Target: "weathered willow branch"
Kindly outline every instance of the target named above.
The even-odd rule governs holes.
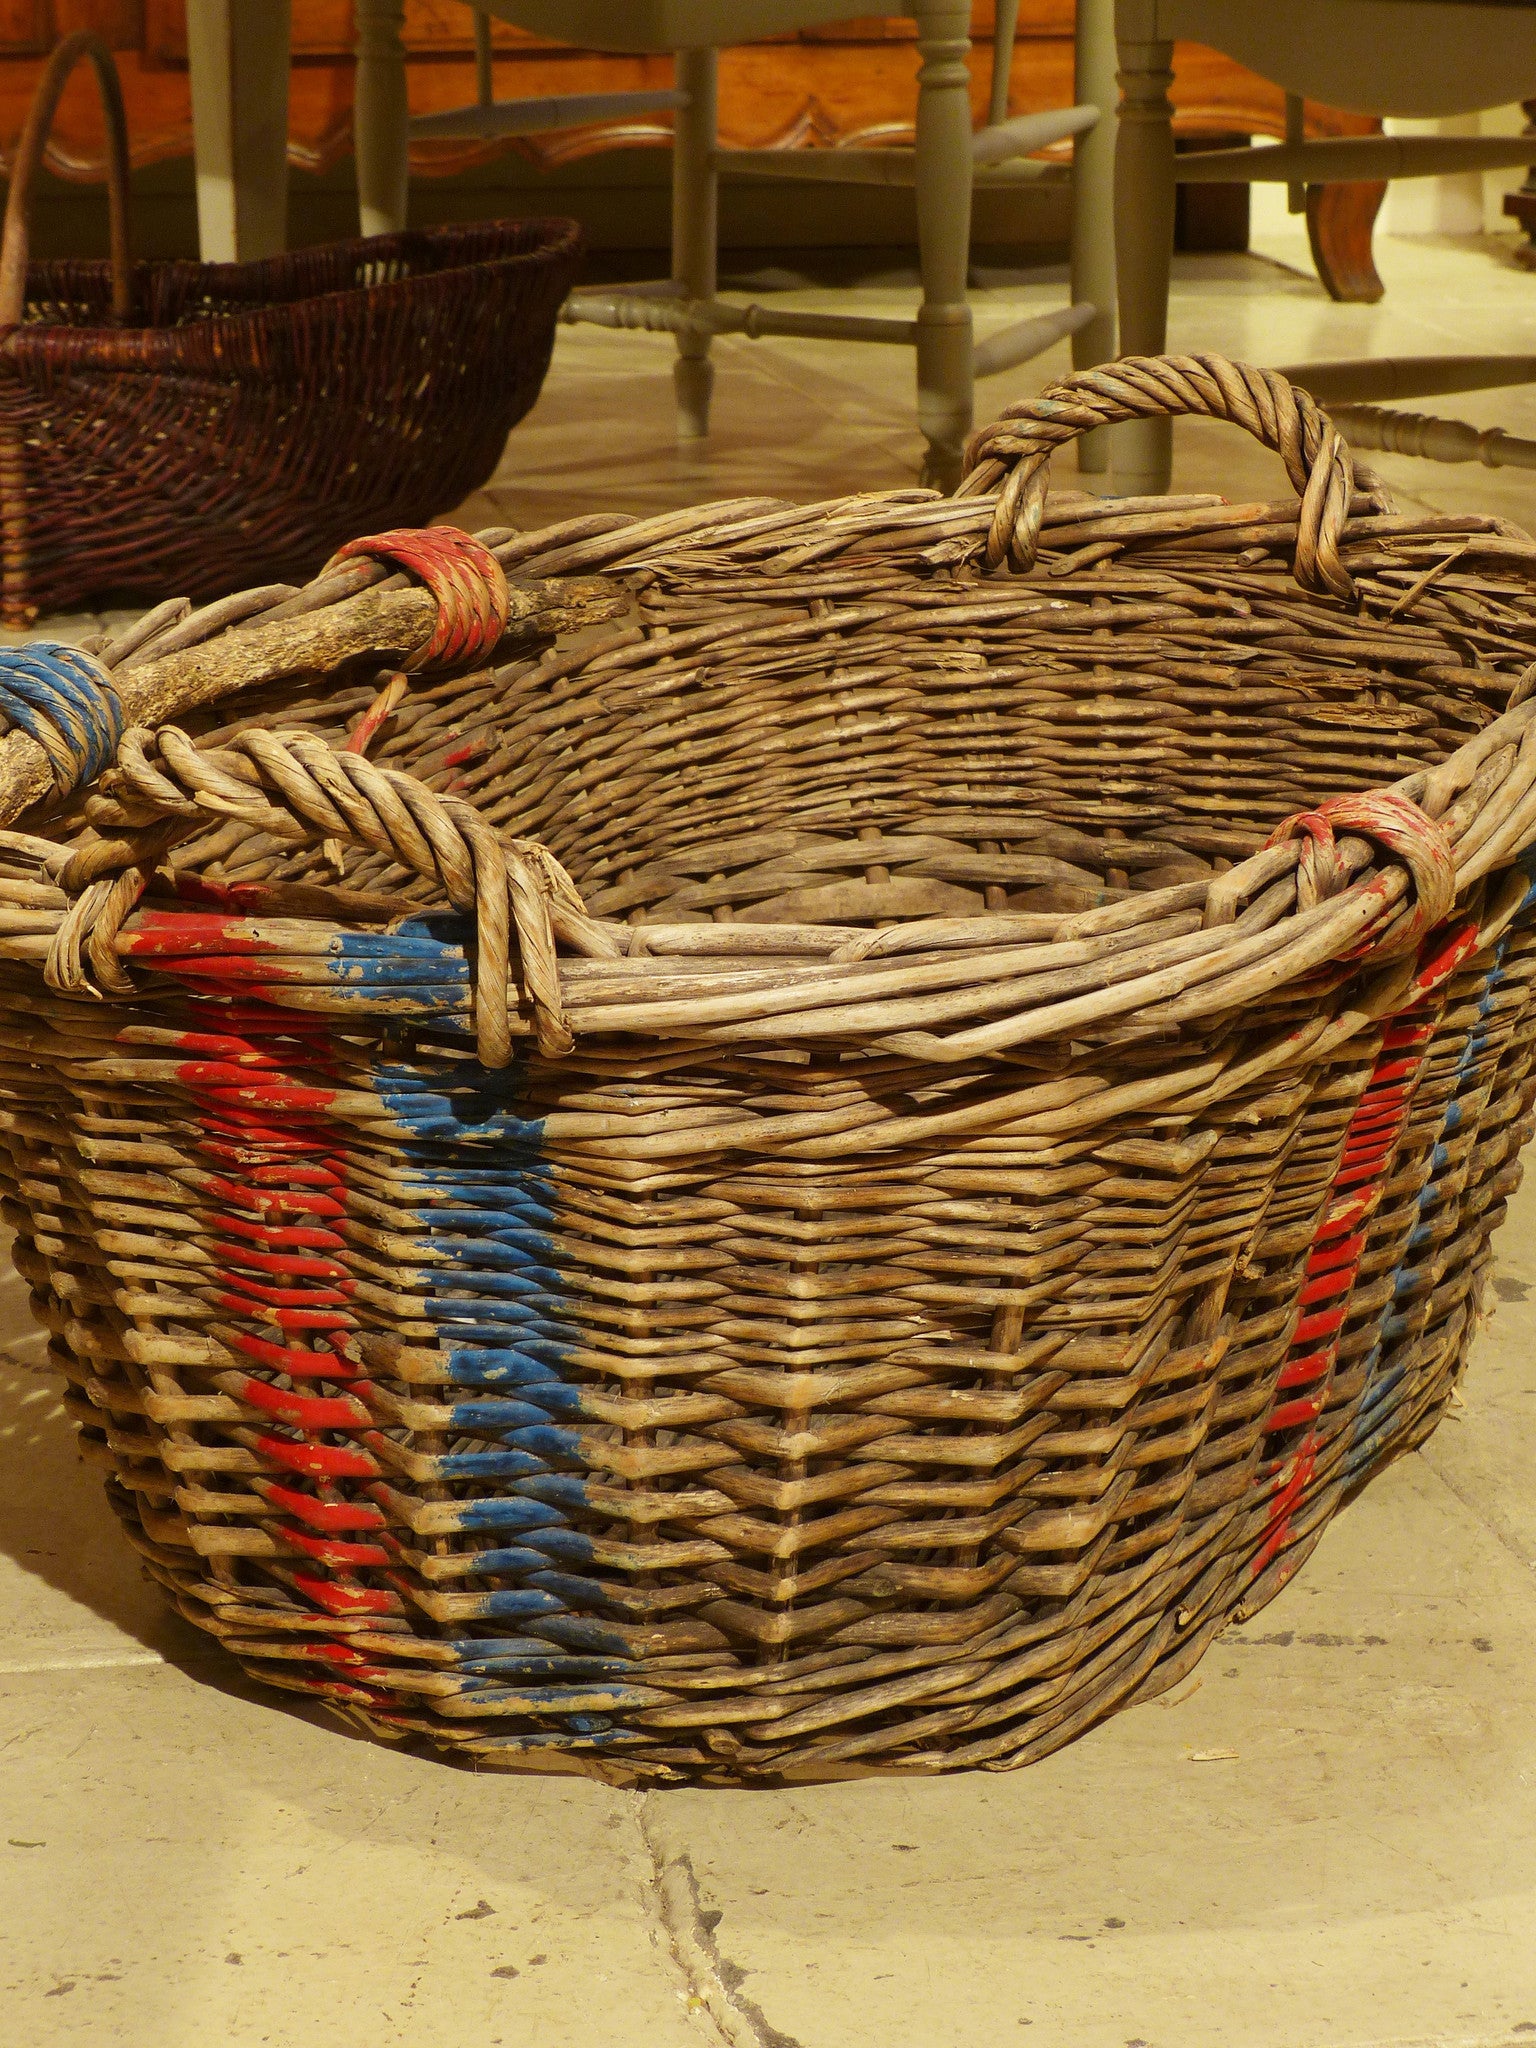
[[[415,587],[370,589],[302,615],[229,626],[210,639],[116,673],[117,689],[128,725],[161,723],[213,702],[297,675],[329,675],[358,660],[404,655],[427,639],[435,621],[436,601],[426,589]],[[628,609],[628,594],[603,579],[590,577],[513,583],[508,641],[527,642],[616,617]],[[29,736],[13,730],[0,739],[0,825],[8,825],[53,788],[52,772],[45,751]]]

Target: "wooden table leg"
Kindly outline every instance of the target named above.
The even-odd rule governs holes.
[[[1312,255],[1321,281],[1334,301],[1374,303],[1383,297],[1384,287],[1373,262],[1372,241],[1374,225],[1388,188],[1385,181],[1308,185],[1305,197],[1305,212]]]
[[[713,48],[682,50],[676,54],[675,83],[689,97],[675,115],[673,176],[672,275],[686,300],[707,303],[715,299],[717,284],[718,193],[717,148],[717,53]],[[709,356],[710,332],[703,327],[678,333],[674,378],[679,438],[694,439],[708,435],[714,372]]]
[[[1116,261],[1114,231],[1114,175],[1118,93],[1113,0],[1076,0],[1074,103],[1099,106],[1099,124],[1074,141],[1069,294],[1074,305],[1086,300],[1099,308],[1096,318],[1071,337],[1073,369],[1088,369],[1114,357],[1116,345]],[[1078,469],[1087,474],[1103,473],[1109,468],[1110,435],[1100,428],[1082,436],[1077,443]]]
[[[403,231],[407,223],[409,179],[406,74],[403,36],[404,0],[355,0],[356,64],[354,87],[354,144],[361,233],[365,236]]]
[[[1527,239],[1515,250],[1515,262],[1525,269],[1536,268],[1536,165],[1529,168],[1520,189],[1505,196],[1502,207],[1504,215],[1517,219]],[[1520,102],[1526,118],[1525,135],[1536,135],[1536,99]]]
[[[1115,237],[1119,282],[1120,349],[1123,354],[1159,354],[1164,352],[1176,198],[1172,113],[1167,91],[1172,81],[1172,42],[1129,35],[1149,10],[1135,0],[1119,0],[1118,35],[1122,96],[1116,154]],[[1166,492],[1171,477],[1171,419],[1129,422],[1114,429],[1113,466],[1116,492],[1127,496]]]
[[[970,8],[967,0],[908,0],[915,19],[921,60],[916,125],[916,201],[922,299],[917,318],[917,406],[919,425],[927,443],[923,482],[949,492],[959,481],[964,445],[973,419],[973,320],[967,294],[972,184],[972,119],[969,88]]]
[[[284,0],[187,0],[187,26],[200,250],[204,261],[249,261],[281,253],[286,246],[288,98],[290,11]]]

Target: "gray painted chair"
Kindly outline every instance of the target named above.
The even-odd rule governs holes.
[[[848,18],[848,0],[477,0],[480,100],[474,107],[410,121],[406,113],[401,0],[357,0],[358,54],[355,117],[360,208],[364,232],[385,232],[405,222],[409,138],[523,134],[665,107],[675,114],[671,278],[658,287],[573,294],[566,318],[675,334],[679,433],[688,437],[707,433],[713,372],[708,351],[714,333],[784,334],[912,346],[916,353],[918,422],[927,442],[926,480],[952,488],[972,421],[975,380],[1025,362],[1070,333],[1078,367],[1114,354],[1112,203],[1115,106],[1112,0],[1079,0],[1074,108],[1008,120],[1006,95],[1019,0],[999,0],[990,119],[973,134],[969,88],[970,0],[905,0],[916,21],[920,64],[915,149],[721,150],[716,133],[716,49],[765,35]],[[722,302],[716,284],[717,190],[720,173],[734,176],[912,186],[915,194],[922,300],[914,320],[797,312]],[[972,189],[976,181],[1022,183],[1049,171],[1028,153],[1068,137],[1074,140],[1070,303],[975,342],[967,286]],[[584,48],[676,54],[674,90],[495,103],[490,90],[490,16]],[[1087,469],[1106,466],[1102,435],[1079,456]]]
[[[1441,117],[1536,97],[1536,0],[1210,0],[1117,0],[1116,21],[1121,86],[1115,197],[1121,351],[1155,355],[1165,348],[1176,181],[1323,183],[1439,174],[1536,162],[1536,138],[1364,137],[1307,142],[1300,135],[1301,98],[1383,115]],[[1214,47],[1284,87],[1291,105],[1290,139],[1277,146],[1174,155],[1169,94],[1173,42],[1182,37]],[[1284,366],[1287,374],[1331,407],[1536,381],[1536,355],[1335,360]],[[1171,468],[1171,421],[1130,423],[1115,430],[1114,469],[1117,489],[1130,493],[1166,491]],[[1340,420],[1361,445],[1399,446],[1440,459],[1466,459],[1466,429],[1424,421],[1413,434],[1368,407]]]

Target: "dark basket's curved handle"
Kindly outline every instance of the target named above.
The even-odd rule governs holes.
[[[956,495],[984,494],[1003,480],[986,550],[989,566],[1011,558],[1023,568],[1033,564],[1044,505],[1047,467],[1053,449],[1098,426],[1157,416],[1204,416],[1238,423],[1281,455],[1301,502],[1293,569],[1300,584],[1351,600],[1354,584],[1339,556],[1339,543],[1357,481],[1351,455],[1339,432],[1311,397],[1277,372],[1210,356],[1128,357],[1067,376],[1031,400],[1017,402],[973,436],[966,451],[965,476]],[[1105,500],[1106,517],[1113,515],[1114,500]]]
[[[20,325],[24,314],[29,257],[31,192],[64,85],[77,63],[88,56],[95,69],[106,121],[113,319],[125,323],[130,313],[132,279],[128,225],[129,160],[126,117],[119,76],[111,51],[96,34],[81,30],[64,39],[52,52],[38,85],[13,160],[0,249],[0,331]]]

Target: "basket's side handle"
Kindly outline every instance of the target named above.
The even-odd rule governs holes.
[[[1281,456],[1301,503],[1293,570],[1304,586],[1353,600],[1355,587],[1339,556],[1339,543],[1357,481],[1350,452],[1337,430],[1308,394],[1275,372],[1207,354],[1196,356],[1128,357],[1068,376],[1033,398],[1013,404],[970,439],[959,496],[985,493],[1002,484],[987,544],[987,564],[995,567],[1010,558],[1026,569],[1034,562],[1045,498],[1047,465],[1054,448],[1100,426],[1159,415],[1211,417],[1240,425]],[[1105,501],[1106,516],[1113,515],[1113,499]]]
[[[64,85],[78,62],[87,56],[94,67],[105,114],[109,195],[113,319],[125,323],[130,311],[132,278],[128,224],[129,155],[126,118],[119,76],[111,52],[97,35],[81,30],[61,41],[51,54],[38,85],[13,160],[0,249],[0,331],[19,325],[23,318],[29,257],[31,192]]]
[[[312,733],[251,729],[220,750],[201,749],[179,728],[131,729],[120,743],[117,767],[102,781],[102,793],[117,800],[133,831],[153,820],[241,819],[254,830],[297,844],[332,839],[361,846],[435,882],[455,908],[475,915],[475,1018],[478,1056],[487,1067],[505,1067],[513,1054],[507,991],[514,932],[520,985],[532,1011],[535,1038],[544,1057],[561,1057],[574,1042],[565,1017],[556,949],[557,940],[588,957],[620,958],[622,947],[612,930],[590,917],[573,882],[559,861],[539,843],[500,835],[469,803],[437,794],[413,776],[372,763],[360,752],[336,751]],[[94,937],[93,958],[112,937],[98,930],[104,912],[120,925],[142,888],[110,897],[104,874],[135,858],[136,840],[132,837],[84,849],[59,875],[65,890],[87,885],[59,933],[76,958],[82,938]],[[76,912],[81,930],[65,933]],[[165,843],[152,834],[154,858]]]
[[[335,573],[322,572],[301,590],[278,584],[234,594],[191,613],[186,600],[167,600],[92,656],[42,643],[0,650],[0,829],[16,821],[54,785],[62,795],[95,776],[126,725],[157,725],[294,675],[333,676],[356,660],[384,658],[418,672],[446,666],[468,670],[492,656],[508,631],[524,652],[530,643],[629,617],[633,604],[626,586],[603,577],[521,579],[512,587],[487,540],[501,544],[506,528],[476,538],[445,526],[375,538],[380,559],[344,561]],[[0,422],[0,601],[9,587],[13,540],[25,517],[8,485],[8,461],[25,455],[20,428]],[[111,745],[101,760],[84,741],[86,731],[106,731]],[[636,628],[619,626],[620,639],[633,638]],[[20,697],[26,716],[8,701]],[[391,573],[398,560],[409,573]]]

